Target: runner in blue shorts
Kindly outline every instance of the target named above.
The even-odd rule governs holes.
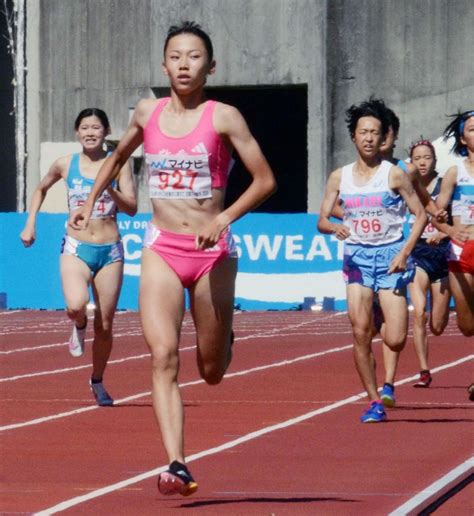
[[[389,129],[380,148],[380,154],[381,158],[402,169],[408,176],[425,209],[433,218],[433,223],[441,230],[450,230],[447,221],[447,212],[437,206],[424,185],[419,171],[413,163],[409,163],[399,158],[394,155],[400,127],[400,121],[396,113],[380,100],[380,107],[384,109],[389,123]],[[395,395],[395,378],[400,354],[392,349],[383,342],[382,347],[384,369],[385,373],[383,386],[381,390],[381,399],[386,407],[394,407],[396,402]],[[377,294],[374,299],[373,312],[373,327],[374,337],[378,332],[384,341],[385,329],[383,316]],[[343,212],[340,205],[336,205],[331,216],[343,219]]]
[[[112,348],[112,326],[122,282],[124,253],[116,219],[117,209],[133,216],[137,207],[135,191],[131,169],[127,162],[120,171],[116,180],[101,195],[94,207],[92,224],[85,230],[75,230],[69,226],[61,246],[60,266],[62,286],[66,304],[67,315],[74,324],[68,344],[70,354],[74,357],[83,356],[87,322],[87,306],[89,299],[89,286],[92,287],[96,307],[94,315],[94,336],[92,348],[93,364],[90,387],[98,406],[109,406],[114,403],[103,384],[103,376]],[[49,189],[62,178],[66,183],[69,211],[74,212],[82,206],[93,186],[100,167],[108,155],[105,138],[110,132],[108,117],[103,110],[95,108],[86,108],[80,112],[75,121],[76,136],[82,147],[81,153],[61,157],[54,162],[33,193],[28,219],[20,237],[26,248],[34,244],[36,237],[36,217]]]
[[[395,152],[400,126],[400,120],[393,110],[386,106],[385,107],[389,121],[389,130],[385,139],[381,147],[381,157],[402,169],[408,176],[427,213],[432,217],[433,222],[439,230],[448,229],[447,221],[448,217],[446,210],[440,209],[435,203],[427,189],[421,174],[416,165],[413,161],[409,162],[395,156]],[[391,407],[395,406],[395,387],[394,385],[399,358],[399,354],[388,347],[384,342],[382,346],[384,360],[385,378],[381,393],[381,397],[386,407]],[[374,320],[378,321],[374,331],[378,331],[384,340],[384,329],[385,331],[383,320],[378,303],[374,303]]]
[[[395,352],[402,351],[406,341],[408,325],[408,314],[406,298],[406,287],[414,275],[414,269],[409,257],[427,221],[426,213],[406,173],[381,157],[380,148],[390,126],[384,102],[372,98],[367,101],[350,107],[346,113],[347,125],[358,155],[356,161],[332,172],[328,180],[318,222],[318,231],[335,235],[337,239],[345,241],[343,268],[347,286],[347,299],[349,316],[353,330],[355,364],[362,383],[369,397],[370,405],[360,418],[363,423],[384,421],[386,417],[384,406],[378,394],[375,370],[375,359],[372,350],[372,307],[375,293],[378,294],[385,322],[384,341]],[[407,206],[416,218],[410,236],[405,240],[403,234],[403,224]],[[330,217],[339,196],[344,214],[342,224],[330,221]]]
[[[449,243],[448,235],[439,231],[429,221],[412,252],[416,267],[415,281],[409,285],[411,299],[414,309],[413,316],[413,332],[414,344],[420,367],[420,377],[413,387],[428,388],[432,380],[428,363],[428,338],[426,326],[427,320],[427,300],[430,295],[430,328],[432,333],[438,336],[442,334],[449,320],[449,302],[451,297],[448,279],[448,266],[447,255]],[[417,167],[423,184],[435,201],[440,193],[441,179],[435,169],[436,163],[436,156],[434,148],[430,141],[421,139],[410,146],[410,157],[413,164]],[[414,221],[414,216],[409,217],[410,226]]]

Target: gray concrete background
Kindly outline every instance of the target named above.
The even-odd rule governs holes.
[[[472,54],[474,19],[474,2],[470,0],[333,0],[328,3],[328,35],[335,44],[328,45],[328,80],[330,116],[332,123],[329,133],[330,143],[330,161],[334,167],[351,159],[351,146],[344,124],[344,109],[372,93],[385,99],[387,103],[399,116],[401,124],[397,156],[405,158],[410,143],[421,135],[431,140],[438,138],[449,121],[446,115],[474,108],[474,60]]]
[[[109,115],[114,136],[119,137],[128,125],[129,109],[141,98],[153,96],[152,88],[165,88],[168,81],[161,71],[162,47],[168,26],[189,18],[197,22],[211,34],[218,70],[208,83],[213,86],[243,86],[308,84],[308,212],[318,212],[327,174],[334,168],[353,159],[352,145],[344,123],[344,111],[351,104],[367,98],[372,93],[383,98],[400,116],[402,126],[398,146],[404,149],[421,134],[432,139],[438,137],[447,123],[446,114],[474,107],[474,68],[472,56],[472,32],[474,24],[474,1],[468,0],[28,0],[27,9],[28,30],[27,39],[28,77],[27,81],[28,131],[27,193],[29,199],[40,177],[39,164],[42,144],[46,142],[70,142],[74,140],[73,120],[81,108],[94,105],[102,107]],[[149,209],[145,198],[140,204],[142,210]]]

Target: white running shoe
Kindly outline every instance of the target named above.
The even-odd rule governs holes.
[[[78,329],[74,323],[73,330],[70,337],[68,344],[70,354],[74,357],[79,357],[83,355],[84,351],[84,344],[87,324],[82,329]]]

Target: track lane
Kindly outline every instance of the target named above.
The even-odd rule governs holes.
[[[3,449],[14,449],[23,443],[26,454],[25,461],[12,454],[7,462],[19,471],[4,488],[2,506],[39,510],[49,500],[62,501],[165,463],[150,407],[151,399],[146,396],[118,409],[103,409],[32,429],[25,428],[11,433]],[[218,445],[255,428],[259,429],[331,403],[361,390],[353,368],[350,349],[318,358],[229,378],[216,389],[199,384],[183,390],[187,411],[187,448],[189,454]],[[283,453],[284,443],[325,440],[324,433],[333,433],[341,427],[358,431],[362,436],[374,431],[356,423],[364,405],[360,403],[342,407],[296,426],[297,434],[280,432],[257,439],[254,446],[248,442],[237,450],[228,450],[218,459],[210,457],[197,460],[191,469],[201,483],[198,496],[191,499],[188,511],[204,514],[244,513],[273,508],[280,514],[314,514],[313,509],[346,510],[348,502],[330,486],[313,485],[308,496],[303,479],[293,479],[290,490],[277,489],[283,498],[263,482],[252,490],[238,488],[227,492],[221,484],[232,470],[239,473],[232,482],[243,483],[247,465],[258,474],[266,471],[265,458],[257,453],[268,439],[272,450],[280,443],[275,460],[280,466],[282,461],[297,469],[306,461],[291,448],[288,456]],[[304,355],[349,341],[347,326],[340,317],[318,321],[314,314],[290,313],[278,318],[276,314],[244,314],[236,318],[236,330],[241,341],[236,343],[235,359],[230,370],[231,374],[249,366],[268,364],[272,360]],[[407,384],[397,388],[401,408],[389,413],[394,424],[380,425],[385,429],[399,426],[433,428],[464,415],[471,408],[465,401],[465,386],[472,372],[472,362],[435,374],[434,388],[421,392]],[[143,507],[141,514],[152,514],[183,505],[183,500],[164,500],[155,493],[154,480],[150,480],[75,507],[74,512],[79,514],[105,506],[105,514],[118,505],[128,514],[126,507]],[[110,368],[109,373],[114,394],[135,392],[149,383],[148,363],[138,360]],[[468,342],[450,327],[449,346],[439,339],[432,347],[432,363],[440,365],[445,359],[458,357],[469,350]],[[85,381],[82,371],[54,377],[62,390],[68,382],[76,391]],[[31,393],[33,385],[47,379],[10,382],[16,389],[16,401]],[[197,379],[192,350],[183,361],[183,380]],[[410,344],[400,365],[400,376],[413,373],[413,355]],[[298,433],[303,428],[322,427],[323,437],[316,433],[312,439]],[[309,448],[311,462],[321,462],[321,446]],[[135,351],[144,344],[133,337],[127,345],[127,351]],[[456,423],[456,433],[463,426],[471,423],[472,415]],[[346,486],[347,493],[365,492],[352,486]],[[190,332],[185,344],[192,345],[193,336]],[[240,457],[240,463],[228,462],[234,457]],[[336,414],[334,425],[326,423]],[[426,408],[414,411],[417,403]],[[346,474],[337,467],[339,478]],[[12,414],[19,404],[12,402]],[[431,412],[433,420],[423,420]],[[117,450],[127,455],[118,458]],[[449,413],[445,407],[455,404]],[[416,413],[418,421],[410,421]],[[30,467],[39,462],[39,469]],[[352,507],[361,503],[350,502]]]

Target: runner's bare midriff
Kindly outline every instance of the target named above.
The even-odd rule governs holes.
[[[115,217],[107,217],[109,218],[94,219],[90,219],[89,223],[86,229],[82,230],[76,230],[69,226],[68,227],[68,234],[72,237],[84,242],[96,244],[114,243],[118,241],[120,237]]]
[[[162,229],[178,233],[193,234],[205,225],[212,221],[223,209],[225,193],[222,189],[212,189],[212,198],[202,199],[181,199],[177,200],[169,199],[152,199],[153,213],[152,221],[154,225]]]

